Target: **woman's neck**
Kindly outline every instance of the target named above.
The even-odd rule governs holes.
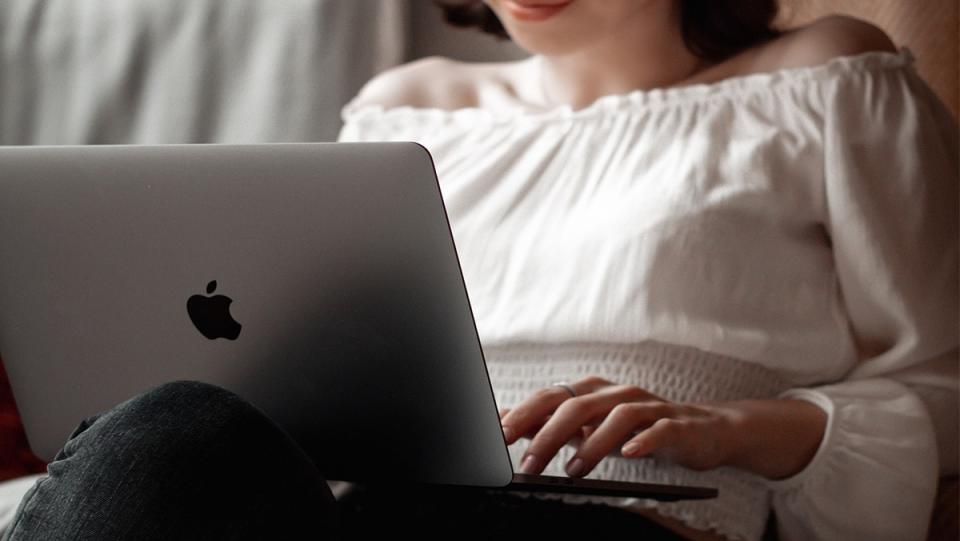
[[[650,9],[638,14],[638,21],[620,26],[628,31],[612,34],[589,48],[562,55],[537,55],[539,69],[531,75],[536,79],[533,84],[544,107],[566,104],[577,110],[585,107],[604,95],[625,93],[638,89],[660,88],[680,84],[713,64],[696,56],[688,50],[683,40],[679,17],[678,2],[649,3]]]

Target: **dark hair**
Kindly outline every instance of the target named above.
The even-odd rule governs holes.
[[[681,26],[684,41],[693,54],[712,61],[722,60],[752,46],[778,37],[783,31],[775,26],[774,21],[779,13],[779,0],[680,0]],[[474,27],[502,39],[511,39],[493,10],[481,0],[434,0],[434,4],[442,8],[444,19],[449,24],[460,27]]]

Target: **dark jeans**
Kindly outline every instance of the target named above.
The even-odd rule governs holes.
[[[587,536],[591,539],[621,539],[624,534],[653,540],[682,538],[647,518],[628,511],[595,504],[576,505],[519,497],[482,489],[452,489],[427,485],[413,487],[363,486],[337,501],[322,475],[294,441],[259,410],[229,391],[204,383],[180,381],[161,385],[80,423],[42,477],[25,496],[3,541],[54,540],[323,539],[364,539],[374,535],[416,535],[424,538],[475,535],[492,538],[543,535],[565,538]]]

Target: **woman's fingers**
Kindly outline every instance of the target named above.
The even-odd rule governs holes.
[[[501,410],[501,421],[508,446],[537,427],[545,416],[553,414],[558,407],[567,400],[583,398],[599,391],[606,392],[614,383],[598,376],[587,376],[570,384],[577,396],[572,398],[569,391],[559,386],[552,386],[539,389],[524,400],[512,408],[505,408]],[[636,387],[632,387],[638,392],[644,392]],[[619,389],[626,386],[615,386]]]
[[[609,455],[616,455],[623,444],[637,433],[656,423],[658,419],[667,418],[673,414],[672,404],[666,402],[645,401],[641,402],[622,402],[613,407],[602,423],[582,442],[577,451],[565,467],[568,474],[572,477],[579,477],[587,474],[604,458]]]
[[[586,476],[606,456],[633,458],[654,456],[694,469],[711,469],[723,463],[725,439],[730,440],[730,421],[717,405],[668,402],[635,386],[610,384],[598,387],[592,392],[571,397],[567,391],[560,387],[542,389],[514,408],[503,408],[499,410],[507,444],[511,444],[520,438],[532,439],[521,461],[519,471],[526,473],[540,473],[564,444],[570,444],[578,450],[565,467],[569,476]]]
[[[563,388],[555,386],[541,389],[509,411],[501,420],[507,445],[511,444],[521,437],[542,427],[542,422],[547,416],[552,414],[562,403],[570,398],[570,393]]]
[[[567,399],[563,402],[531,441],[521,461],[520,471],[524,473],[541,473],[544,468],[564,445],[582,435],[584,426],[594,419],[601,417],[621,402],[635,400],[638,395],[636,386],[615,386],[602,391]]]
[[[579,445],[579,442],[588,437],[596,428],[596,426],[586,425],[582,425],[580,433],[575,435],[571,441]],[[546,416],[541,422],[534,426],[524,434],[520,438],[532,439],[536,436],[546,423],[551,416]]]
[[[539,421],[530,426],[526,432],[519,437],[523,438],[533,438],[546,423],[550,419],[550,414]]]
[[[629,458],[647,456],[655,456],[694,470],[704,470],[716,468],[723,464],[726,456],[729,452],[728,441],[731,437],[729,423],[721,410],[707,405],[679,404],[673,417],[661,418],[648,428],[630,439],[622,448],[623,455]]]
[[[513,438],[513,440],[521,438],[533,438],[536,434],[549,419],[550,415],[548,415],[539,421],[529,426],[526,432],[518,438]],[[510,408],[504,408],[500,410],[500,419],[503,420],[506,415],[510,412]],[[508,444],[513,443],[513,441],[508,441]]]
[[[655,454],[678,454],[679,449],[670,449],[678,444],[683,431],[687,430],[689,426],[689,421],[666,418],[662,418],[656,421],[652,426],[633,437],[622,446],[624,457],[633,458]]]
[[[560,386],[552,386],[540,389],[512,408],[502,408],[500,414],[505,440],[508,446],[521,438],[528,438],[532,440],[521,461],[519,470],[524,473],[540,473],[564,444],[570,443],[578,448],[582,442],[595,435],[593,431],[606,422],[608,413],[619,403],[641,400],[662,401],[660,398],[635,385],[619,385],[598,376],[588,376],[571,384],[577,395],[571,396],[568,390]]]
[[[590,436],[597,427],[601,424],[605,417],[605,414],[596,416],[583,425],[583,432],[580,437],[584,439]],[[539,430],[546,422],[551,417],[548,414],[546,417],[529,429],[525,434],[521,435],[522,438],[533,438]],[[504,408],[499,411],[501,422],[504,417],[510,410],[510,408]]]

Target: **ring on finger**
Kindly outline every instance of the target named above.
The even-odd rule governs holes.
[[[553,386],[559,386],[565,388],[573,398],[577,396],[576,392],[573,388],[567,381],[559,381],[561,382],[556,382],[550,385]]]

